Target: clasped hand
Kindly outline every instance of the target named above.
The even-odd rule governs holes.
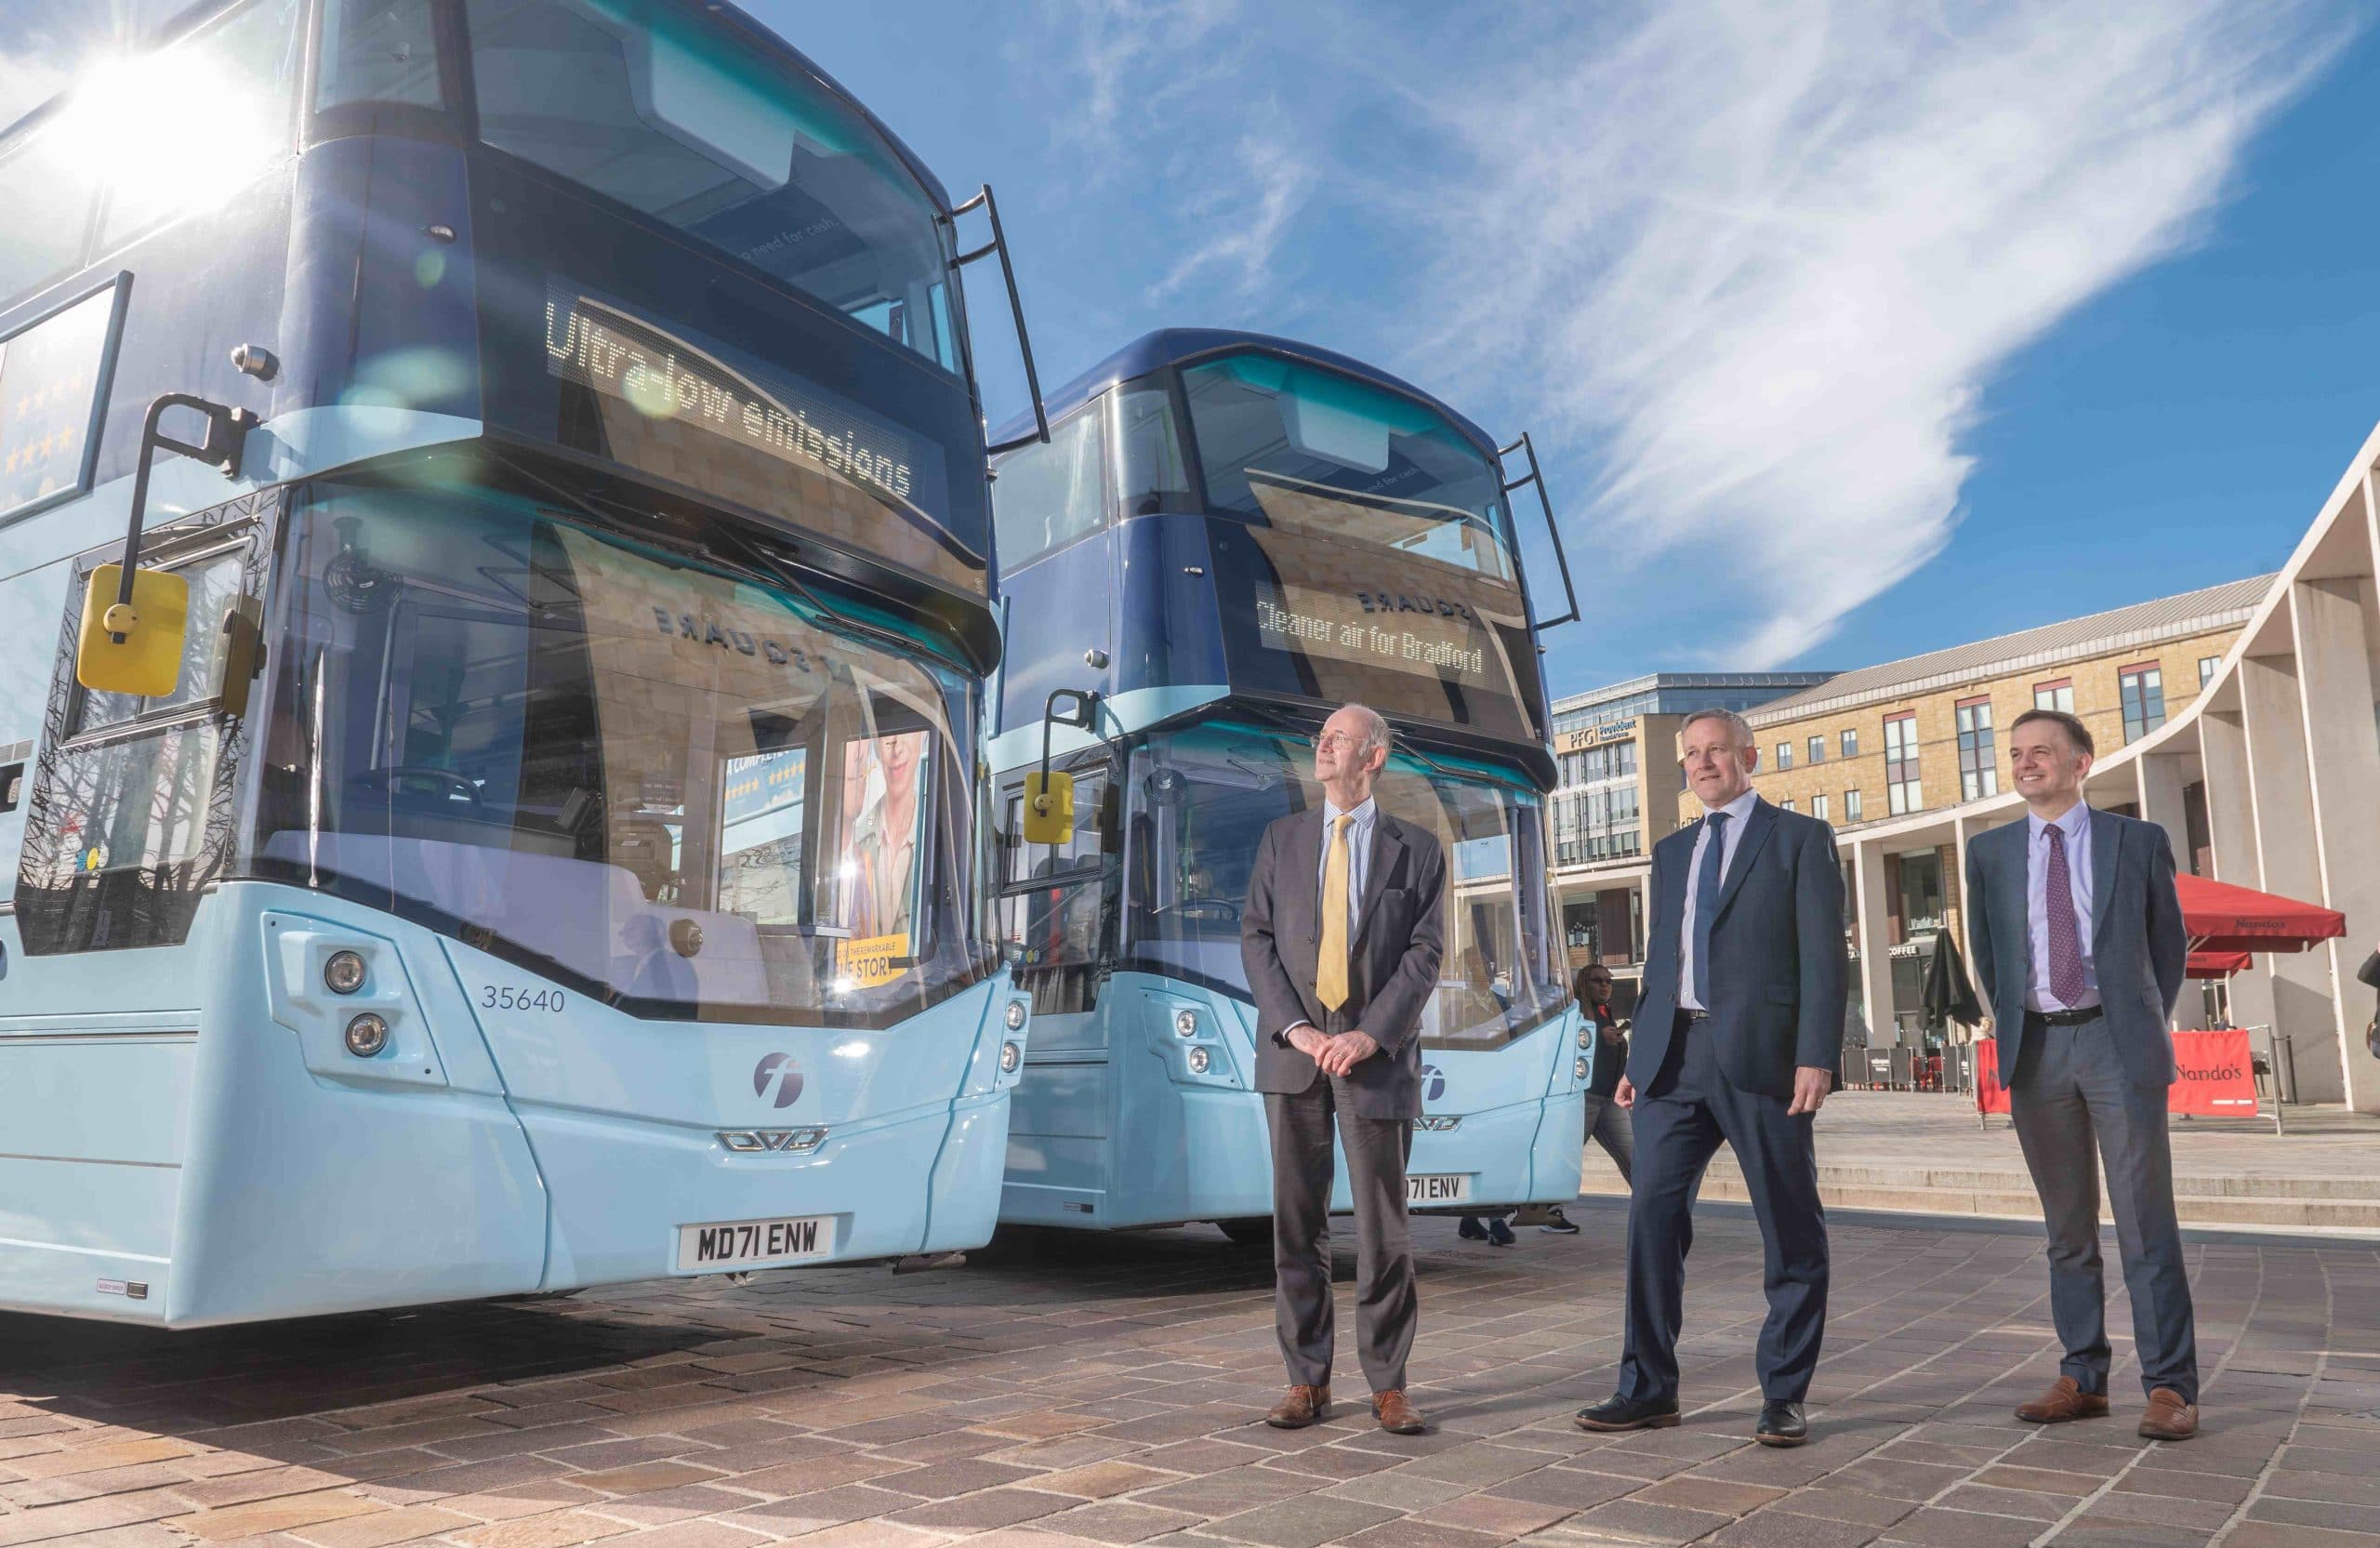
[[[1336,1077],[1345,1077],[1360,1063],[1379,1051],[1380,1044],[1367,1034],[1359,1030],[1329,1036],[1308,1025],[1294,1030],[1288,1036],[1291,1045],[1313,1059],[1323,1073]]]

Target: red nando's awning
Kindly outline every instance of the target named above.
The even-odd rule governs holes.
[[[2211,958],[2214,954],[2304,950],[2322,941],[2346,935],[2346,917],[2336,910],[2215,880],[2185,874],[2175,880],[2193,958]]]

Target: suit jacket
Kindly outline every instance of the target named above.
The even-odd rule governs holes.
[[[1435,836],[1377,808],[1364,890],[1350,946],[1350,998],[1336,1013],[1327,1012],[1315,997],[1319,939],[1319,884],[1323,817],[1318,807],[1273,821],[1260,841],[1242,918],[1243,965],[1258,1010],[1256,1085],[1259,1091],[1294,1094],[1307,1089],[1320,1073],[1314,1060],[1287,1044],[1279,1035],[1302,1020],[1328,1032],[1361,1029],[1381,1045],[1381,1052],[1358,1065],[1346,1079],[1358,1115],[1377,1118],[1418,1118],[1421,1111],[1420,1030],[1423,1009],[1437,986],[1444,932],[1445,865]]]
[[[1831,827],[1822,820],[1780,809],[1762,798],[1752,806],[1715,901],[1705,898],[1699,906],[1713,908],[1707,1009],[1723,1074],[1737,1089],[1791,1099],[1796,1065],[1825,1068],[1838,1083],[1848,999],[1842,872]],[[1649,886],[1646,955],[1626,1073],[1639,1091],[1648,1090],[1667,1056],[1678,1003],[1681,931],[1699,822],[1676,831],[1654,845]]]
[[[2175,881],[2175,867],[2166,832],[2157,825],[2094,810],[2089,822],[2093,875],[2092,952],[2109,1037],[2127,1077],[2135,1085],[2163,1088],[2177,1077],[2169,1021],[2184,983],[2188,946]],[[2025,1044],[2025,997],[2032,967],[2027,884],[2031,823],[2021,820],[1975,836],[1968,844],[1965,908],[1971,957],[1994,1018],[1999,1076],[2003,1088],[2013,1082]]]

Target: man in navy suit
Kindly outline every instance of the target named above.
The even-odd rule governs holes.
[[[1992,1010],[1999,1072],[2049,1232],[2053,1321],[2066,1354],[2050,1391],[2015,1410],[2021,1420],[2047,1423],[2107,1415],[2110,1349],[2106,1336],[2099,1230],[2099,1171],[2105,1165],[2148,1404],[2137,1432],[2147,1439],[2183,1440],[2196,1434],[2198,1392],[2193,1311],[2175,1205],[2167,1130],[2168,1092],[2176,1073],[2168,1020],[2184,983],[2188,948],[2169,840],[2161,827],[2088,808],[2082,791],[2095,754],[2090,732],[2072,715],[2040,708],[2018,716],[2008,733],[2013,782],[2030,808],[2026,819],[1977,835],[1968,844],[1966,901],[1970,949]]]
[[[1646,958],[1632,1049],[1614,1099],[1633,1111],[1636,1154],[1627,1249],[1626,1329],[1618,1392],[1577,1415],[1579,1427],[1597,1431],[1657,1428],[1679,1423],[1677,1341],[1693,1200],[1704,1170],[1723,1140],[1735,1149],[1764,1238],[1768,1314],[1755,1355],[1765,1401],[1752,1436],[1765,1446],[1800,1446],[1808,1435],[1803,1402],[1820,1353],[1828,1285],[1828,1247],[1815,1167],[1814,1117],[1838,1080],[1847,997],[1842,872],[1830,826],[1763,801],[1751,787],[1758,755],[1751,728],[1734,712],[1708,711],[1689,717],[1679,734],[1684,770],[1706,814],[1653,847]]]

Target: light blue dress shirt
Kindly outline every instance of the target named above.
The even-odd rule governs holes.
[[[1697,913],[1701,902],[1697,894],[1704,853],[1711,838],[1711,825],[1707,819],[1699,823],[1697,836],[1689,860],[1679,950],[1680,976],[1677,1003],[1689,1011],[1707,1011],[1694,994],[1694,946]],[[1720,874],[1723,884],[1740,842],[1750,814],[1759,799],[1755,789],[1750,789],[1719,810],[1729,818],[1723,832]]]
[[[2088,804],[2080,800],[2052,825],[2029,812],[2027,899],[2030,947],[2030,968],[2025,1001],[2027,1009],[2037,1012],[2056,1012],[2092,1008],[2101,1004],[2093,949],[2093,861]],[[2050,985],[2047,897],[2048,830],[2055,825],[2063,834],[2081,954],[2083,991],[2078,1002],[2070,1005],[2053,994]]]
[[[1354,818],[1347,830],[1349,854],[1347,941],[1351,958],[1362,900],[1377,810],[1375,800],[1369,797],[1350,812],[1342,813],[1326,798],[1320,858],[1316,875],[1317,916],[1329,853],[1331,825],[1342,814]],[[1313,1025],[1302,1018],[1279,1034],[1284,1039],[1299,1027]]]
[[[1320,859],[1316,869],[1317,896],[1319,900],[1329,860],[1332,825],[1341,814],[1353,818],[1347,830],[1349,853],[1347,941],[1352,948],[1366,883],[1377,810],[1374,799],[1368,798],[1350,812],[1342,813],[1326,799]]]

